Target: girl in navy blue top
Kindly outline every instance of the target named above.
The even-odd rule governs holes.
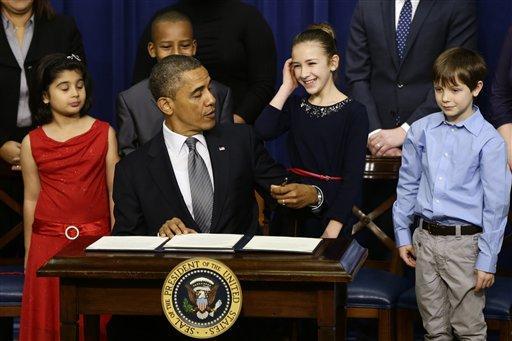
[[[366,111],[364,106],[343,94],[335,85],[335,79],[340,60],[336,47],[333,28],[326,24],[312,25],[295,37],[292,46],[292,57],[286,61],[283,70],[283,83],[275,96],[256,122],[255,129],[259,136],[266,141],[289,131],[287,145],[291,166],[290,171],[301,177],[304,182],[320,187],[323,194],[323,202],[319,209],[306,209],[286,214],[297,214],[299,223],[296,230],[290,233],[302,236],[336,238],[344,226],[350,225],[352,206],[360,200],[366,148],[366,144],[369,127]],[[291,95],[300,83],[309,95],[302,98]],[[282,217],[283,210],[278,210],[278,216]],[[279,204],[286,205],[286,201],[279,200]],[[279,218],[279,224],[283,225],[283,220]]]

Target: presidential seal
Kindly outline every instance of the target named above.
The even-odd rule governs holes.
[[[240,284],[234,273],[225,265],[217,260],[205,258],[192,258],[177,265],[167,276],[162,289],[161,299],[164,313],[171,325],[182,333],[190,337],[202,339],[215,337],[227,331],[235,322],[241,312],[242,296]]]

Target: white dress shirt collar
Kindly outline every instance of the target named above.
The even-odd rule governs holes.
[[[395,0],[395,29],[397,28],[399,19],[400,13],[406,0]],[[411,0],[412,10],[412,21],[414,18],[414,16],[418,7],[420,0]]]
[[[175,133],[163,122],[163,130],[164,140],[171,164],[173,169],[174,175],[181,193],[188,210],[194,219],[194,216],[188,170],[188,161],[189,149],[185,142],[188,137]],[[196,151],[204,161],[209,174],[213,189],[215,190],[215,186],[211,161],[206,140],[203,134],[192,135],[199,141],[196,145]]]
[[[166,146],[168,150],[176,155],[178,155],[184,152],[188,154],[188,148],[185,143],[185,142],[188,137],[174,132],[170,129],[167,126],[164,121],[163,126],[163,131],[164,139]],[[200,143],[207,149],[207,145],[206,140],[203,134],[197,134],[192,136],[198,140],[199,144]]]

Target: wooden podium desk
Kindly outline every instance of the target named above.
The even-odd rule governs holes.
[[[38,271],[38,276],[54,276],[60,278],[61,308],[61,340],[78,340],[78,314],[84,314],[86,340],[98,340],[98,314],[141,315],[162,315],[161,298],[161,289],[167,274],[180,262],[192,257],[207,257],[216,259],[226,264],[237,276],[242,286],[242,315],[248,317],[268,317],[313,318],[318,322],[318,340],[345,340],[345,319],[346,286],[366,259],[367,251],[343,239],[323,241],[313,255],[283,253],[241,252],[231,254],[203,253],[86,252],[85,248],[99,237],[83,237],[74,241],[58,253]]]

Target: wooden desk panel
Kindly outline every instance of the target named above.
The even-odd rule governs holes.
[[[242,315],[249,317],[272,317],[313,318],[317,319],[319,340],[343,340],[345,336],[345,319],[346,283],[350,281],[366,258],[366,251],[360,254],[353,260],[348,273],[339,263],[348,246],[348,240],[324,240],[316,252],[312,255],[244,252],[233,254],[205,253],[158,253],[84,252],[85,247],[91,244],[97,237],[84,238],[75,241],[62,250],[37,272],[39,276],[55,276],[61,278],[61,338],[65,340],[77,340],[78,328],[77,324],[78,314],[86,314],[86,339],[91,340],[97,339],[98,314],[162,315],[161,300],[161,288],[166,277],[173,267],[184,260],[193,257],[210,257],[223,262],[234,271],[241,283],[243,295]]]

